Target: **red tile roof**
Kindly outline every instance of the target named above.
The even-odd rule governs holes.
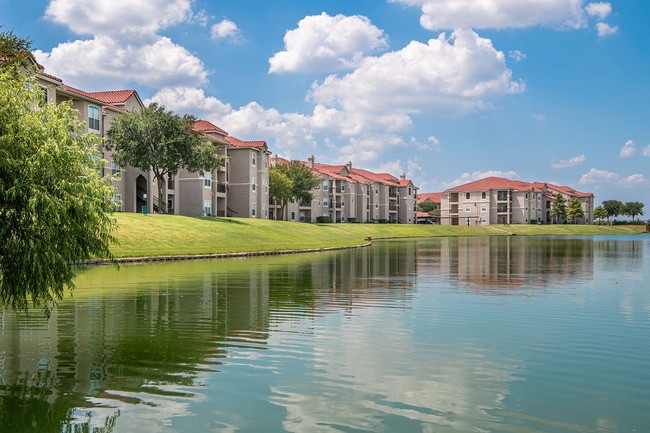
[[[418,196],[417,203],[421,203],[426,201],[429,200],[435,203],[441,204],[441,194],[443,193],[437,193],[433,192],[435,193],[419,193]]]
[[[445,192],[485,191],[499,189],[521,191],[528,191],[545,192],[549,194],[556,195],[560,193],[567,196],[588,197],[594,196],[592,193],[579,192],[572,188],[567,186],[559,186],[542,182],[534,182],[532,183],[496,177],[489,177],[445,190]]]
[[[63,81],[62,79],[55,76],[41,71],[39,74],[45,77],[49,78],[58,82],[63,83]]]
[[[519,191],[530,190],[532,189],[531,183],[497,177],[488,177],[479,180],[447,189],[445,192],[464,191],[484,191],[496,189],[510,189]]]
[[[208,121],[204,120],[199,120],[195,122],[193,129],[196,131],[209,133],[210,132],[216,132],[223,135],[228,135],[227,132]]]
[[[129,89],[127,90],[101,91],[99,92],[89,92],[93,97],[104,102],[108,104],[114,105],[119,104],[124,104],[130,97],[137,92],[133,89]]]
[[[227,136],[226,139],[233,147],[240,148],[262,148],[267,146],[267,143],[264,141],[244,141],[231,136]]]

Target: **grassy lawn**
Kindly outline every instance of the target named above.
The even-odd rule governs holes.
[[[116,217],[118,222],[116,237],[119,243],[113,247],[114,257],[140,257],[174,255],[190,255],[222,253],[291,250],[361,245],[366,242],[364,238],[389,238],[451,236],[519,235],[572,235],[595,234],[632,234],[644,230],[643,226],[528,225],[496,225],[484,227],[380,224],[308,224],[291,222],[236,218],[189,217],[166,215],[149,215],[118,213]]]

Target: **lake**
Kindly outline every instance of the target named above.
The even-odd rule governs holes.
[[[90,268],[79,275],[73,297],[65,298],[47,319],[37,309],[27,316],[0,309],[0,433],[44,432],[496,432],[650,432],[650,235],[587,237],[482,237],[378,242],[366,249],[301,255],[132,265]]]

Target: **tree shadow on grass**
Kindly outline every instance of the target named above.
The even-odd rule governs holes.
[[[204,217],[194,216],[196,217],[191,217],[189,218],[197,219],[208,222],[217,223],[231,224],[240,225],[250,225],[250,224],[246,222],[225,217]]]

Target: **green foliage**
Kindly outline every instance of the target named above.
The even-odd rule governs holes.
[[[606,200],[601,203],[603,207],[607,213],[608,219],[612,217],[616,217],[619,215],[623,214],[624,210],[624,205],[621,201],[617,200]]]
[[[276,203],[280,205],[280,214],[282,219],[286,205],[292,198],[292,188],[293,184],[286,174],[280,170],[278,170],[276,166],[270,168],[269,173],[269,194],[271,199],[275,200]]]
[[[567,202],[562,194],[558,194],[555,198],[552,203],[552,207],[550,212],[550,216],[554,219],[556,223],[567,220]]]
[[[154,102],[140,111],[121,114],[113,120],[108,136],[107,148],[116,150],[112,158],[122,166],[130,165],[144,171],[152,171],[157,181],[158,189],[158,198],[161,199],[163,187],[167,174],[176,174],[181,168],[200,173],[211,171],[222,165],[224,161],[217,153],[218,147],[193,128],[197,118],[187,115],[179,116]]]
[[[320,184],[320,178],[314,175],[312,170],[299,161],[292,161],[287,164],[277,164],[271,168],[269,175],[270,193],[271,197],[276,199],[280,203],[282,215],[284,215],[284,207],[289,201],[298,202],[311,202],[313,195],[311,190]],[[285,185],[273,185],[277,182],[286,183],[285,178],[289,180],[291,185],[291,191],[289,195],[284,194]],[[283,174],[284,177],[278,176],[273,172]],[[278,194],[274,196],[274,192]]]
[[[439,205],[433,201],[427,200],[417,204],[418,210],[421,212],[426,212],[428,213],[439,209]]]
[[[318,216],[316,219],[317,223],[330,223],[332,222],[330,217],[328,216]]]
[[[570,198],[567,206],[566,213],[567,218],[571,219],[575,225],[577,218],[584,218],[584,212],[581,201],[577,197],[574,196]]]
[[[609,215],[603,206],[597,206],[594,210],[594,217],[600,221],[602,222],[605,219],[609,217]]]
[[[641,202],[628,202],[623,206],[622,213],[625,215],[631,217],[633,222],[637,215],[643,216],[644,214],[643,209],[645,205]]]
[[[24,39],[17,36],[12,32],[0,32],[0,72],[5,72],[10,71],[15,74],[19,68],[35,69],[35,63],[30,53],[30,49],[31,43],[28,39]]]
[[[84,126],[77,118],[77,113],[68,103],[39,105],[40,90],[35,80],[21,79],[10,73],[0,73],[0,300],[16,309],[26,309],[30,299],[34,304],[48,308],[62,296],[66,287],[71,287],[76,268],[80,261],[96,257],[110,258],[111,232],[115,224],[111,216],[113,190],[109,183],[98,175],[101,159],[97,149],[100,140],[93,134],[84,134]]]

